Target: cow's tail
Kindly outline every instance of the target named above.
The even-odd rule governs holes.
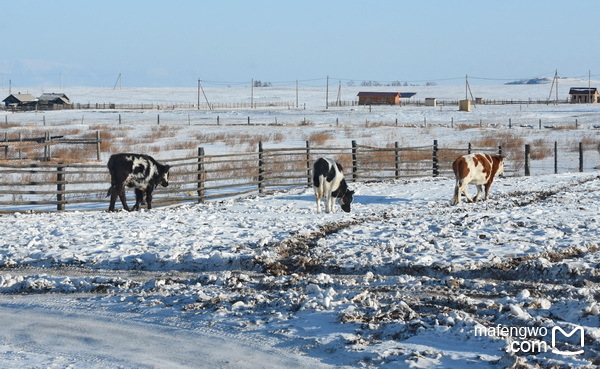
[[[115,187],[112,183],[108,190],[106,196],[107,197],[111,196],[114,190],[115,190]]]
[[[313,176],[313,185],[315,188],[319,188],[321,184],[320,182],[320,178],[321,176],[315,173]]]
[[[454,190],[454,195],[452,201],[452,205],[456,205],[459,202],[460,198],[460,185],[458,180],[457,179]]]

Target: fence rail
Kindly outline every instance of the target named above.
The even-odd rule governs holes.
[[[66,161],[70,158],[75,158],[79,161],[86,159],[91,160],[100,160],[100,134],[98,130],[90,137],[66,138],[63,136],[52,136],[47,132],[41,137],[24,137],[20,131],[16,137],[9,137],[8,133],[5,133],[3,139],[0,139],[0,162],[5,161],[17,160],[58,161]]]
[[[244,196],[295,187],[311,186],[312,164],[320,156],[332,156],[343,166],[347,180],[354,182],[378,181],[429,176],[452,176],[451,163],[457,156],[471,152],[505,153],[502,147],[475,148],[470,144],[465,147],[441,147],[436,139],[432,145],[413,147],[401,147],[396,141],[380,147],[361,145],[354,140],[349,147],[314,147],[307,141],[305,147],[266,148],[260,142],[257,152],[207,155],[201,146],[196,155],[163,161],[172,167],[169,187],[156,189],[154,199],[155,206],[201,202],[209,200]],[[74,210],[102,210],[108,207],[107,192],[110,180],[105,164],[97,162],[77,163],[40,162],[36,163],[12,162],[0,162],[0,212]],[[532,174],[531,149],[528,144],[523,152],[507,154],[523,157],[524,166],[506,165],[507,175],[514,175],[524,169],[526,175]],[[584,171],[583,161],[584,149],[579,144],[579,167],[568,169]],[[555,143],[554,162],[558,163],[558,150]],[[559,167],[555,164],[554,171],[557,172]]]

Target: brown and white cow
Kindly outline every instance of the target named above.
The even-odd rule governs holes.
[[[452,166],[456,179],[454,194],[452,205],[461,204],[461,194],[464,194],[468,202],[478,201],[482,192],[482,186],[485,186],[485,190],[484,201],[488,198],[489,190],[496,174],[503,174],[504,170],[504,157],[501,155],[493,155],[478,153],[460,156],[454,161]],[[469,196],[467,192],[467,186],[471,183],[477,186],[478,191],[473,201]]]

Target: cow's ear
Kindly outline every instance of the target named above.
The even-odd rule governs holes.
[[[168,172],[170,170],[171,166],[169,165],[164,165],[165,172]]]

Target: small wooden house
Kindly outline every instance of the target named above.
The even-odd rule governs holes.
[[[596,87],[590,88],[581,88],[571,88],[569,93],[571,97],[570,100],[571,103],[598,103],[598,95],[599,93]]]
[[[30,94],[24,94],[19,93],[15,94],[12,94],[3,100],[7,109],[31,110],[35,109],[37,101],[35,97]]]
[[[72,108],[73,104],[70,100],[65,94],[59,93],[44,93],[39,97],[38,102],[38,109],[43,110],[47,110],[68,109]]]
[[[359,99],[358,104],[361,105],[399,105],[400,101],[400,98],[409,98],[415,95],[417,93],[410,93],[388,92],[359,92],[357,95]]]

